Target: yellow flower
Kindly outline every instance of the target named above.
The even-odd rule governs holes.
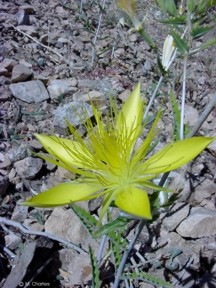
[[[196,137],[170,144],[146,160],[150,145],[156,134],[156,127],[159,117],[157,117],[145,140],[139,148],[134,151],[134,147],[138,138],[142,132],[143,128],[142,122],[143,118],[143,104],[140,93],[140,83],[134,89],[124,104],[119,112],[114,108],[115,117],[106,123],[102,120],[102,116],[92,104],[92,107],[97,124],[94,128],[91,121],[88,118],[86,126],[88,136],[86,141],[69,125],[70,129],[76,141],[55,136],[36,134],[37,139],[40,141],[49,154],[39,154],[42,158],[77,174],[81,176],[77,180],[60,184],[25,201],[22,205],[41,207],[51,207],[68,204],[77,201],[87,200],[103,196],[103,201],[99,222],[111,204],[113,203],[122,210],[137,217],[152,219],[150,204],[148,195],[146,188],[160,191],[164,189],[156,185],[150,181],[158,174],[170,171],[174,169],[178,168],[194,158],[207,146],[214,140],[214,138]]]

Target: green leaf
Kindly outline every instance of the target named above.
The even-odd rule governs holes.
[[[171,17],[167,19],[162,20],[158,20],[160,23],[174,25],[185,25],[186,23],[186,16],[184,15],[179,15],[181,16]]]
[[[197,52],[198,51],[200,51],[208,48],[212,46],[215,46],[216,44],[216,38],[212,38],[214,39],[211,39],[205,43],[199,46],[199,48],[193,51],[191,51],[190,55],[191,55]]]
[[[78,217],[83,224],[84,226],[91,235],[94,236],[94,232],[97,224],[97,220],[89,213],[85,210],[79,206],[73,203],[70,206],[73,211]]]
[[[166,12],[166,10],[165,1],[163,0],[156,0],[157,4],[162,11],[165,12]]]
[[[195,11],[195,10],[197,3],[195,3],[195,0],[187,0],[187,8],[191,14],[192,13]]]
[[[178,103],[177,102],[176,98],[173,91],[171,91],[169,95],[171,100],[173,116],[174,118],[174,139],[175,141],[180,140],[180,124],[181,114]]]
[[[193,159],[197,156],[210,144],[216,139],[215,137],[194,137],[187,139],[173,143],[168,145],[148,159],[142,166],[141,171],[146,174],[158,174],[168,172],[172,170],[176,169],[184,165]]]
[[[174,0],[165,0],[164,3],[165,1],[165,5],[167,13],[172,16],[176,16],[178,12],[176,7],[175,2]]]
[[[175,41],[176,46],[180,53],[185,54],[187,54],[189,50],[189,49],[186,42],[174,31],[173,30],[172,35],[174,39],[174,43]]]
[[[92,280],[93,288],[100,288],[101,286],[100,274],[98,265],[96,257],[95,257],[92,249],[89,245],[89,251],[91,263],[92,269],[92,275],[93,279]]]
[[[125,279],[137,279],[142,280],[148,283],[150,283],[159,287],[169,288],[173,286],[168,282],[152,275],[152,274],[141,271],[138,272],[140,273],[132,272],[125,273],[121,276]]]
[[[209,26],[203,27],[197,26],[199,27],[194,27],[191,32],[191,37],[192,35],[193,39],[197,39],[201,37],[205,34],[212,30],[215,26]]]
[[[95,237],[99,237],[104,235],[108,235],[116,229],[120,228],[121,227],[125,227],[131,219],[130,218],[122,217],[124,216],[119,216],[118,218],[113,221],[109,222],[109,223],[102,226],[97,230],[94,234]]]

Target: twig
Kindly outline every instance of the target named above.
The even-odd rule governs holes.
[[[93,66],[95,57],[95,46],[98,36],[102,20],[103,11],[102,11],[99,16],[98,26],[97,27],[95,35],[93,41],[92,51],[91,66]],[[102,9],[104,10],[106,0],[103,0],[102,5]]]
[[[57,55],[59,58],[64,59],[64,56],[63,56],[48,46],[47,46],[43,44],[39,41],[33,37],[22,31],[18,28],[13,25],[10,26],[14,28],[13,29],[17,31],[30,39],[37,43],[44,48]]]
[[[105,235],[104,234],[101,240],[97,256],[97,260],[99,267],[101,262],[101,261],[104,247],[107,239],[107,236]]]
[[[3,252],[9,255],[10,258],[15,258],[16,255],[10,250],[6,247],[4,245],[0,244],[0,250],[1,248]]]
[[[128,247],[128,250],[125,251],[120,263],[115,280],[113,287],[113,288],[117,288],[119,287],[119,283],[122,273],[124,269],[125,264],[129,255],[131,251],[134,246],[135,243],[143,228],[146,222],[145,220],[141,220],[136,233],[133,238]]]
[[[187,72],[187,54],[184,59],[183,77],[182,90],[181,108],[181,112],[180,129],[180,140],[183,140],[184,138],[184,121],[185,107],[186,91],[186,80],[187,76],[186,78]]]
[[[79,253],[88,253],[88,252],[76,245],[62,238],[51,234],[46,232],[36,231],[31,229],[30,227],[22,225],[22,224],[12,220],[7,219],[3,217],[0,217],[0,224],[3,224],[17,228],[23,232],[23,233],[28,234],[40,236],[46,237],[53,240],[61,243],[65,245],[70,248],[74,249],[75,250]]]

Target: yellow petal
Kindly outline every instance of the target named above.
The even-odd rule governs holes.
[[[194,137],[180,141],[168,145],[151,157],[143,164],[141,168],[140,173],[149,174],[158,174],[170,171],[178,168],[184,165],[190,161],[202,152],[209,144],[216,139],[213,137]]]
[[[152,219],[152,218],[150,210],[150,204],[147,192],[143,190],[137,188],[131,185],[129,185],[124,188],[119,189],[117,192],[115,200],[115,204],[122,210],[126,212],[135,216],[148,219]]]
[[[115,127],[118,132],[121,136],[122,140],[123,143],[127,143],[127,148],[130,154],[139,135],[140,134],[143,114],[143,102],[141,101],[140,88],[140,84],[139,82],[131,93],[126,101],[123,105],[121,110],[118,114],[116,118],[116,125]]]
[[[52,207],[65,205],[77,201],[89,200],[100,196],[106,192],[102,191],[103,187],[101,185],[93,184],[89,184],[83,183],[85,184],[70,182],[66,182],[58,185],[52,188],[33,197],[26,201],[21,203],[22,205],[34,207]]]
[[[80,168],[87,168],[91,167],[92,163],[92,158],[86,147],[80,143],[73,141],[69,139],[62,138],[55,136],[51,136],[43,134],[35,134],[36,137],[40,142],[49,154],[53,155],[54,157],[66,165],[71,166],[75,165],[76,166]]]

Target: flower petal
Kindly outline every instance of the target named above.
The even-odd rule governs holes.
[[[129,96],[126,101],[123,105],[121,110],[119,114],[117,115],[116,124],[116,129],[121,132],[126,134],[124,135],[126,136],[131,135],[132,131],[136,132],[134,136],[132,137],[137,137],[140,132],[140,129],[142,121],[143,102],[141,101],[140,88],[140,83],[138,83]]]
[[[115,204],[122,210],[126,212],[135,216],[148,219],[152,219],[151,213],[150,210],[150,204],[147,192],[143,190],[139,189],[134,186],[130,185],[129,185],[124,188],[119,189],[117,192],[115,200]]]
[[[55,136],[51,136],[43,134],[39,134],[35,134],[36,137],[40,142],[49,154],[53,155],[54,157],[65,164],[69,166],[73,166],[74,165],[80,168],[87,168],[91,167],[92,159],[91,155],[90,154],[87,149],[87,147],[75,141],[73,141],[69,139],[62,138]]]
[[[33,197],[26,201],[21,203],[22,205],[34,207],[52,207],[64,205],[77,201],[89,200],[100,196],[104,194],[106,192],[102,191],[103,187],[103,186],[95,184],[89,184],[83,183],[85,184],[70,182],[66,182],[58,185],[52,188]]]
[[[158,174],[171,171],[180,167],[184,165],[190,161],[198,155],[212,142],[216,139],[216,138],[212,137],[194,137],[187,139],[170,144],[165,147],[147,160],[142,166],[140,172],[146,174]]]

